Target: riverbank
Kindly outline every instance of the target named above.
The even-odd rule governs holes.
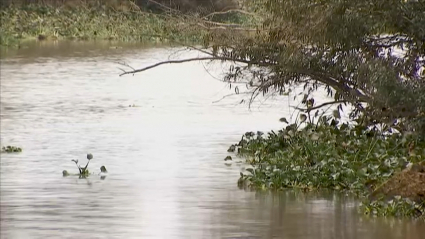
[[[207,32],[184,16],[177,16],[169,14],[156,14],[151,12],[143,11],[139,8],[110,8],[102,6],[90,6],[81,5],[70,7],[55,7],[47,5],[26,5],[24,6],[10,6],[1,10],[0,15],[1,19],[0,32],[0,43],[4,46],[16,46],[21,42],[28,39],[49,40],[59,40],[63,39],[80,40],[108,40],[142,42],[168,42],[173,41],[191,43],[201,41]]]
[[[238,184],[241,188],[281,190],[287,188],[298,188],[303,190],[330,189],[351,192],[359,196],[363,201],[360,209],[363,213],[380,216],[418,217],[425,220],[425,142],[419,140],[413,136],[395,134],[384,136],[380,132],[368,130],[362,127],[356,127],[345,124],[336,125],[330,118],[317,125],[309,124],[303,126],[292,124],[276,132],[272,131],[267,134],[260,132],[247,132],[238,143],[229,148],[228,152],[237,152],[238,156],[244,157],[251,166],[241,173]]]

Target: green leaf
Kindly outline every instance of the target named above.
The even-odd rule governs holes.
[[[285,122],[283,123],[289,124],[289,123],[285,117],[279,119],[280,122]]]
[[[252,168],[247,168],[246,171],[251,172],[249,173],[254,174],[254,169]]]

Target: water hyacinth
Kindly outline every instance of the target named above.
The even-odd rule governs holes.
[[[90,162],[93,158],[93,155],[90,153],[87,154],[87,160],[88,158],[87,164],[83,167],[79,165],[78,164],[79,160],[77,159],[70,160],[75,163],[79,171],[79,174],[76,174],[81,178],[85,178],[89,176],[90,174],[89,169],[88,171],[88,166]],[[101,166],[100,169],[101,172],[98,174],[103,173],[107,173],[106,167],[105,166]],[[62,174],[63,174],[64,177],[71,175],[67,170],[63,170]],[[101,179],[105,179],[106,176],[102,174]]]
[[[366,198],[375,188],[388,180],[396,173],[401,171],[408,163],[415,164],[425,161],[425,142],[419,141],[413,137],[396,134],[385,136],[363,128],[351,126],[347,124],[333,124],[330,118],[316,125],[307,123],[301,130],[297,125],[289,125],[285,128],[277,132],[271,131],[267,135],[254,137],[243,137],[237,145],[238,155],[245,158],[252,167],[241,173],[238,185],[244,188],[281,190],[285,188],[301,188],[307,190],[319,189],[323,188],[349,191]],[[403,211],[396,215],[410,215],[425,212],[419,199],[406,208],[406,203],[399,203],[380,201],[385,204],[392,205],[378,210],[378,215],[395,215],[388,211],[392,208],[398,208]],[[371,210],[379,205],[376,198],[370,203],[366,203],[367,207],[361,207],[367,210]],[[409,145],[414,141],[416,146],[413,150]],[[388,212],[383,212],[385,208]]]
[[[9,145],[5,147],[4,146],[2,147],[1,152],[8,153],[13,153],[22,152],[22,148],[14,146],[9,146]]]
[[[100,170],[101,170],[102,173],[106,173],[107,171],[106,167],[105,166],[101,166]]]
[[[403,198],[399,196],[396,196],[390,200],[376,200],[372,201],[366,200],[360,204],[359,210],[367,215],[380,216],[394,216],[398,217],[409,216],[416,218],[420,218],[425,219],[425,213],[424,215],[425,207],[425,203],[418,203],[407,198]]]

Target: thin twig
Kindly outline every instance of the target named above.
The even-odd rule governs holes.
[[[134,71],[135,70],[137,70],[128,64],[124,62],[122,63],[118,62],[118,64],[119,64],[126,67],[130,68]],[[122,70],[125,72],[127,71]]]
[[[338,101],[327,102],[314,107],[309,108],[305,108],[293,107],[291,108],[295,108],[294,109],[306,112],[310,112],[310,111],[318,109],[323,107],[327,105],[329,105],[341,103],[347,103],[346,101],[342,100]]]
[[[261,18],[260,17],[260,16],[254,13],[245,11],[240,9],[231,9],[229,10],[228,10],[220,12],[214,12],[207,15],[202,18],[205,19],[206,19],[212,16],[217,15],[221,15],[233,12],[238,12],[244,14],[253,16]]]
[[[249,94],[252,92],[241,92],[243,93],[240,93],[236,94],[238,93],[233,93],[225,95],[221,98],[218,100],[213,101],[212,103],[217,103],[221,101],[226,98],[233,96],[244,94]]]
[[[119,71],[120,69],[123,73],[127,72],[123,69],[118,67]]]
[[[230,24],[214,24],[219,26],[215,27],[209,27],[204,25],[204,24],[199,23],[195,24],[205,29],[210,30],[228,30],[249,31],[258,31],[258,29],[252,28],[245,28],[238,25]]]
[[[181,45],[193,50],[198,51],[207,55],[214,56],[214,54],[213,53],[203,49],[193,46],[188,45],[184,43],[181,43]]]
[[[260,90],[259,86],[258,88],[255,88],[252,92],[249,102],[248,106],[249,110],[251,110],[251,106],[256,97],[260,94],[259,88]]]
[[[229,23],[225,23],[210,21],[203,21],[204,23],[209,24],[216,26],[220,26],[231,27],[232,29],[238,27],[242,27],[242,25],[241,24]]]

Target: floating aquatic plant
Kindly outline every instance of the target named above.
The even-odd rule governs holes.
[[[87,153],[87,163],[83,168],[82,166],[78,164],[78,159],[72,159],[71,161],[75,163],[79,171],[79,174],[74,174],[82,177],[86,177],[90,175],[90,173],[88,169],[88,166],[90,162],[93,158],[93,156],[90,152],[88,155]],[[67,170],[63,170],[63,172],[62,172],[64,177],[72,175]],[[101,166],[100,169],[101,173],[107,173],[106,167],[105,166]],[[103,175],[102,177],[104,178],[105,176]]]
[[[5,147],[3,146],[1,151],[7,153],[9,153],[22,152],[22,148],[13,146],[7,146]]]
[[[101,168],[100,169],[102,173],[107,173],[106,167],[105,166],[101,166]]]
[[[230,156],[226,156],[224,160],[225,161],[232,160],[232,157]]]
[[[382,198],[378,200],[365,200],[361,203],[359,208],[365,215],[380,216],[411,217],[419,218],[425,220],[425,201],[420,202],[412,200],[408,198],[404,198],[400,196],[395,196],[388,200]]]
[[[236,146],[237,155],[244,158],[251,167],[241,172],[238,184],[241,188],[281,190],[287,188],[300,188],[304,190],[325,189],[346,190],[354,193],[364,199],[385,182],[399,174],[408,165],[418,165],[425,163],[425,142],[418,139],[411,135],[395,134],[381,134],[380,132],[362,127],[339,123],[329,117],[323,117],[318,124],[304,123],[302,128],[299,124],[290,124],[278,131],[273,131],[263,135],[246,132]],[[371,214],[382,215],[408,215],[425,214],[424,202],[425,198],[422,191],[417,191],[422,197],[414,200],[412,196],[400,191],[409,189],[412,187],[392,187],[391,195],[403,195],[402,199],[398,200],[386,201],[378,199],[371,201],[365,200],[363,210]],[[409,177],[410,182],[413,176],[424,181],[425,173],[417,170],[414,175]],[[288,122],[281,119],[280,122]]]

